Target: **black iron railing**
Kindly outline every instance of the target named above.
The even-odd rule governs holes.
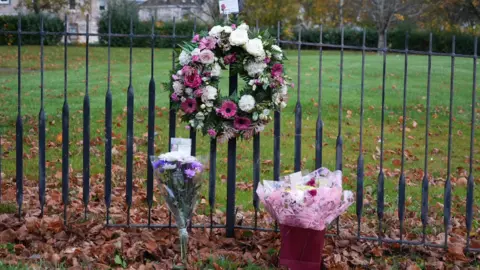
[[[316,47],[319,51],[319,67],[318,106],[315,141],[315,167],[320,168],[323,164],[324,121],[322,117],[322,101],[324,49],[340,50],[340,63],[338,107],[338,133],[336,137],[336,169],[342,170],[344,141],[342,137],[344,61],[344,50],[361,51],[361,85],[359,143],[356,171],[356,197],[357,239],[412,245],[420,245],[447,248],[449,227],[451,216],[452,192],[451,178],[453,105],[455,70],[455,59],[459,57],[473,59],[472,99],[469,163],[466,203],[466,227],[467,231],[466,250],[478,252],[480,249],[471,248],[470,238],[472,229],[474,198],[474,178],[473,174],[476,102],[477,38],[474,45],[474,55],[460,55],[455,53],[455,38],[452,39],[452,53],[437,53],[432,51],[432,34],[428,52],[408,50],[408,34],[405,38],[405,50],[366,47],[366,36],[363,32],[363,46],[350,46],[344,44],[344,32],[342,28],[341,45],[323,43],[323,28],[319,29],[320,43],[302,42],[300,31],[298,41],[280,40],[280,22],[277,27],[277,43],[281,45],[296,46],[298,51],[298,75],[296,89],[294,170],[301,170],[302,152],[302,105],[300,101],[301,87],[301,52],[303,46]],[[62,111],[62,201],[64,205],[64,221],[67,225],[67,208],[69,201],[69,124],[70,115],[67,94],[68,72],[67,41],[69,36],[84,36],[86,40],[86,62],[85,93],[83,103],[83,200],[85,217],[87,216],[90,194],[90,120],[89,75],[89,38],[93,36],[108,36],[108,72],[105,106],[104,200],[106,208],[106,226],[117,227],[131,227],[166,228],[174,226],[170,214],[168,224],[153,224],[151,216],[154,194],[154,178],[151,164],[147,162],[147,190],[148,222],[144,224],[133,224],[130,219],[130,209],[132,204],[134,143],[133,139],[134,119],[134,89],[132,85],[133,38],[151,38],[151,71],[148,89],[148,156],[154,155],[156,85],[154,75],[155,39],[172,39],[174,49],[178,38],[189,37],[176,35],[174,19],[172,35],[159,35],[155,33],[155,22],[152,18],[152,31],[150,35],[134,33],[133,25],[130,21],[130,34],[121,34],[111,33],[111,24],[109,20],[108,33],[89,33],[88,16],[86,33],[71,33],[67,31],[67,23],[63,32],[46,32],[42,21],[38,32],[22,32],[20,17],[17,31],[6,31],[0,30],[0,34],[16,34],[18,38],[18,93],[16,127],[16,199],[19,217],[22,213],[23,197],[23,155],[22,86],[22,35],[40,35],[40,78],[41,104],[38,118],[39,162],[39,197],[42,214],[45,203],[46,169],[45,155],[46,127],[46,118],[44,108],[44,40],[47,35],[64,35],[64,101]],[[382,237],[380,232],[378,237],[370,237],[362,236],[361,225],[364,208],[364,182],[365,176],[364,131],[365,58],[367,52],[378,52],[383,54],[383,62],[381,97],[381,123],[379,172],[377,180],[377,205],[378,231],[382,232],[385,206],[384,144],[385,136],[385,100],[387,69],[387,54],[392,53],[401,54],[405,56],[404,69],[402,115],[405,120],[407,113],[408,63],[409,55],[423,55],[428,57],[428,76],[426,96],[426,110],[424,175],[421,184],[421,205],[422,239],[417,241],[404,240],[404,231],[406,186],[405,171],[405,158],[406,120],[402,124],[401,163],[400,176],[398,180],[398,217],[400,225],[400,239],[396,240]],[[429,184],[429,144],[432,56],[451,56],[451,70],[449,109],[447,178],[445,182],[444,199],[444,221],[445,239],[443,244],[429,243],[427,239]],[[129,38],[129,84],[127,92],[126,199],[127,207],[127,222],[123,224],[110,224],[110,210],[112,199],[112,110],[111,71],[111,37]],[[261,134],[253,136],[253,204],[255,212],[253,227],[236,225],[236,204],[235,206],[237,150],[236,139],[231,139],[228,143],[226,224],[214,224],[213,213],[215,206],[217,171],[217,140],[210,139],[210,164],[208,193],[208,203],[210,207],[210,224],[192,224],[193,228],[224,228],[228,237],[233,237],[236,229],[260,230],[265,231],[278,229],[258,227],[259,199],[255,192],[260,180],[260,154]],[[280,180],[280,164],[281,112],[274,112],[273,135],[273,180]],[[176,137],[176,111],[170,108],[169,117],[169,137]],[[229,93],[234,95],[238,86],[238,76],[230,72],[229,83]],[[191,129],[192,154],[196,154],[196,132]],[[339,234],[341,221],[336,220],[336,233]],[[2,164],[2,151],[0,142],[0,173]],[[175,66],[175,52],[172,52],[172,67]],[[195,33],[196,24],[192,28]]]

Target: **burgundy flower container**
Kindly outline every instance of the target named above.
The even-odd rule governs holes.
[[[281,242],[281,248],[279,258],[280,265],[285,266],[292,270],[320,270],[322,267],[322,253],[324,246],[325,234],[325,230],[320,231],[316,230],[293,227],[280,224]]]

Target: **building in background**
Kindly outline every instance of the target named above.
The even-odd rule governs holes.
[[[211,22],[211,17],[206,9],[209,0],[147,0],[139,4],[139,14],[140,20],[149,20],[153,17],[158,21],[172,21],[174,17],[177,19],[191,18],[195,17],[199,18],[202,22]]]

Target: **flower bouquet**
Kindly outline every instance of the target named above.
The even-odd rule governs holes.
[[[342,175],[341,171],[330,172],[328,169],[322,168],[304,176],[299,172],[284,177],[279,181],[264,181],[258,187],[256,192],[270,214],[280,225],[280,230],[282,238],[282,244],[280,254],[280,264],[287,266],[291,269],[321,269],[322,255],[326,226],[346,210],[353,202],[353,192],[342,190]]]
[[[204,168],[203,164],[194,157],[184,152],[171,152],[163,154],[157,157],[152,155],[151,160],[156,175],[160,183],[160,191],[166,202],[168,208],[175,218],[179,233],[181,256],[184,265],[187,260],[188,236],[187,228],[189,224],[197,202],[198,192],[201,186],[202,174]]]

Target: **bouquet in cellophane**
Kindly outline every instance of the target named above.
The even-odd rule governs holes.
[[[287,266],[292,270],[299,269],[305,270],[312,269],[320,269],[326,226],[348,209],[353,202],[353,192],[342,190],[342,171],[331,172],[324,167],[304,176],[299,172],[284,177],[279,181],[264,181],[258,187],[256,191],[265,208],[280,225],[280,230],[282,238],[282,244],[280,252],[280,264]]]
[[[156,176],[159,180],[160,184],[160,191],[166,202],[168,208],[175,218],[179,232],[181,256],[183,262],[186,264],[188,243],[188,233],[187,228],[189,224],[198,199],[198,193],[201,186],[202,178],[202,173],[204,170],[204,165],[196,158],[183,151],[176,151],[163,154],[157,157],[155,156],[150,157],[151,162]]]

